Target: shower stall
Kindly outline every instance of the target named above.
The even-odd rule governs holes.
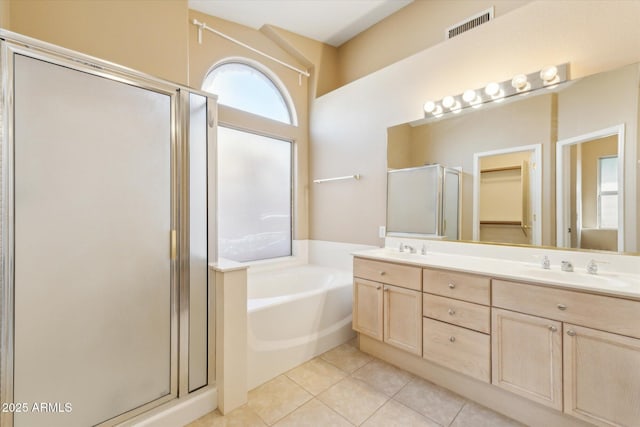
[[[7,32],[0,32],[0,145],[1,149],[0,202],[1,215],[0,340],[0,426],[8,427],[113,425],[214,384],[214,344],[208,263],[214,260],[215,205],[215,98],[113,64]]]

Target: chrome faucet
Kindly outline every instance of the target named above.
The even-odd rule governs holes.
[[[404,246],[404,250],[405,250],[412,254],[416,253],[416,249],[412,246],[405,244]]]
[[[574,271],[573,264],[569,261],[561,261],[561,270],[565,272],[572,272]]]
[[[587,267],[587,273],[592,274],[597,274],[598,272],[598,265],[601,264],[608,264],[608,262],[606,261],[601,261],[592,259],[588,262]]]
[[[544,269],[550,269],[551,262],[550,261],[549,257],[545,255],[546,256],[543,256],[541,263],[541,267]]]

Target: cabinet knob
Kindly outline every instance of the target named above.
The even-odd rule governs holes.
[[[388,292],[389,290],[390,289],[385,287],[384,290],[384,292]]]
[[[376,290],[380,290],[381,288],[381,287],[379,284],[376,288]]]
[[[387,273],[384,271],[380,271],[379,274],[381,276],[383,276]]]
[[[567,309],[567,306],[563,304],[557,304],[557,307],[558,309],[563,311]]]
[[[448,314],[452,316],[455,315],[455,310],[451,308],[448,309]]]
[[[455,284],[451,283],[448,284],[449,289],[453,289],[455,288]]]
[[[454,341],[455,343],[456,339],[454,336],[450,336],[449,341],[453,343]]]
[[[548,327],[551,332],[555,332],[557,331],[557,327],[552,325],[551,325]]]
[[[576,332],[575,331],[570,329],[570,330],[567,331],[567,335],[571,336],[575,336],[576,334]]]

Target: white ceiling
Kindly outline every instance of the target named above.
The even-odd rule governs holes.
[[[188,4],[190,8],[210,15],[258,29],[265,25],[273,25],[298,34],[335,46],[339,46],[345,42],[413,1],[414,0],[189,0]]]

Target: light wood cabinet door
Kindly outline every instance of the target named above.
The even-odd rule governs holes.
[[[564,351],[564,396],[565,400],[564,411],[573,416],[600,426],[640,426],[640,340],[610,333],[573,325],[566,323],[564,327],[563,347]]]
[[[494,308],[492,312],[492,384],[547,406],[557,409],[562,411],[562,324],[556,321]]]
[[[383,337],[383,284],[376,282],[358,278],[354,278],[353,294],[353,307],[352,326],[355,331],[365,334],[382,341]]]
[[[422,293],[420,292],[389,285],[385,285],[383,290],[384,294],[384,342],[414,354],[422,355]]]

